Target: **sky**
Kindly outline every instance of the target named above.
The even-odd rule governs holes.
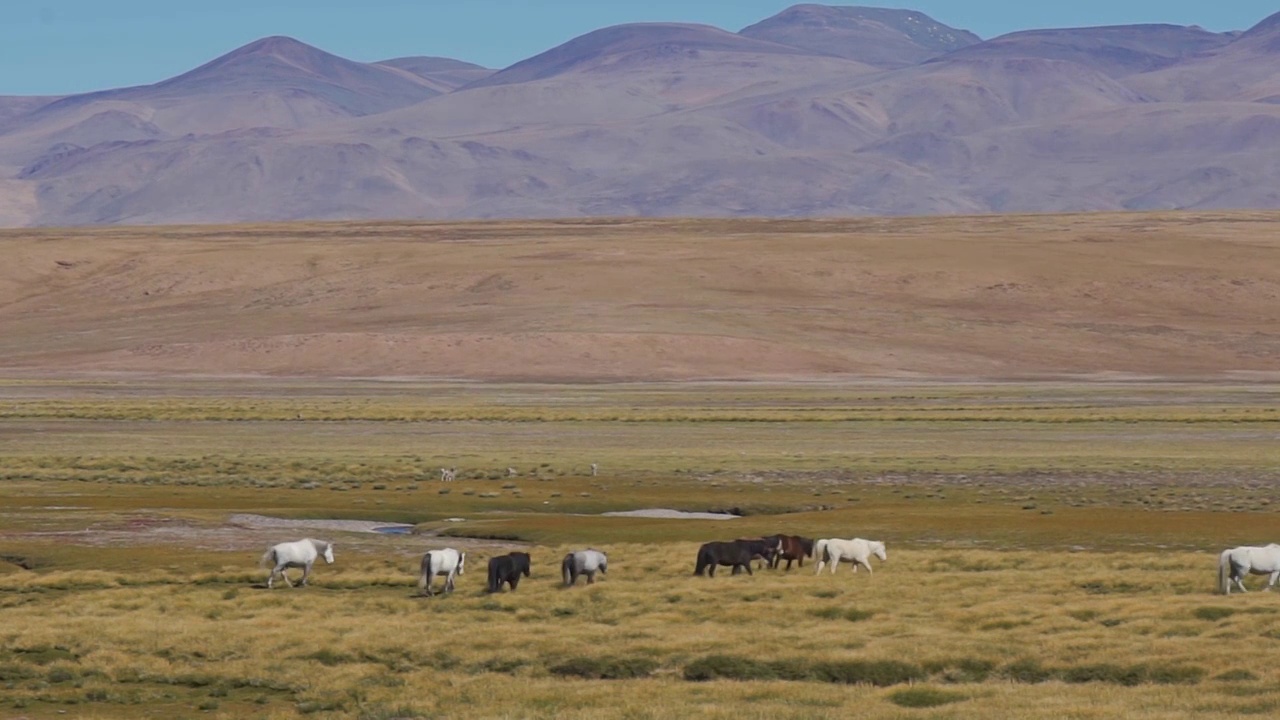
[[[594,29],[622,23],[659,21],[704,23],[735,31],[787,8],[795,0],[202,0],[0,0],[0,95],[58,95],[156,82],[183,72],[260,37],[284,34],[353,60],[370,61],[413,55],[443,55],[499,69]],[[947,25],[972,31],[985,38],[1023,29],[1139,23],[1198,25],[1213,31],[1244,30],[1278,10],[1274,0],[1072,0],[1065,2],[1026,0],[903,0],[883,4],[922,11]]]

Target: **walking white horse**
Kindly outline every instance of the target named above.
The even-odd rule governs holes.
[[[565,586],[573,586],[580,575],[586,575],[588,584],[593,584],[596,572],[607,575],[607,558],[605,553],[592,549],[567,553],[562,562],[562,573]]]
[[[455,576],[464,574],[466,553],[452,548],[428,551],[422,558],[418,585],[421,593],[429,597],[434,595],[431,585],[435,577],[442,574],[446,576],[444,592],[449,594],[454,590]]]
[[[835,574],[840,558],[849,559],[853,564],[853,572],[856,573],[859,565],[866,567],[869,573],[873,572],[869,561],[871,554],[883,561],[888,561],[884,542],[856,538],[851,540],[837,539],[821,539],[816,541],[814,547],[814,557],[818,560],[815,574],[821,573],[825,563],[829,560],[831,573]]]
[[[259,565],[265,567],[269,565],[273,568],[267,582],[267,587],[272,589],[274,579],[278,574],[290,588],[294,586],[286,574],[286,568],[303,568],[301,585],[306,586],[311,569],[316,559],[322,555],[328,565],[334,562],[333,544],[327,542],[308,538],[298,541],[281,543],[269,548],[261,558]]]
[[[1264,590],[1269,591],[1280,578],[1280,545],[1274,543],[1264,546],[1241,546],[1223,551],[1220,556],[1218,574],[1220,590],[1229,596],[1233,581],[1241,592],[1248,592],[1243,583],[1243,577],[1250,574],[1257,575],[1270,575],[1268,583]]]

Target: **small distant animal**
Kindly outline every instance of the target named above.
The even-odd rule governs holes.
[[[442,574],[446,576],[444,588],[444,593],[451,593],[454,589],[456,576],[464,574],[466,553],[453,548],[445,548],[440,550],[432,550],[423,555],[420,566],[420,574],[418,584],[421,594],[430,597],[434,595],[432,585],[435,577]]]
[[[456,468],[440,468],[442,482],[454,482],[456,475]]]
[[[752,575],[751,562],[758,557],[772,557],[771,547],[762,539],[741,539],[727,542],[720,541],[704,543],[697,551],[694,575],[713,577],[717,566],[725,566],[732,567],[732,574],[738,575],[744,568],[748,575]]]
[[[1264,591],[1269,591],[1275,586],[1280,575],[1280,545],[1273,543],[1264,546],[1242,546],[1225,550],[1220,555],[1218,574],[1219,586],[1223,593],[1230,595],[1232,582],[1243,592],[1247,592],[1242,577],[1249,575],[1270,575],[1269,579]]]
[[[869,560],[870,556],[874,555],[882,561],[888,561],[884,542],[856,538],[851,540],[837,539],[818,539],[814,546],[814,554],[818,561],[815,574],[821,573],[825,563],[830,562],[831,573],[835,574],[840,558],[849,559],[853,564],[853,570],[856,574],[859,565],[866,567],[869,573],[873,572]]]
[[[508,554],[490,558],[488,565],[488,592],[493,593],[500,592],[504,583],[509,585],[511,591],[515,591],[519,582],[520,576],[530,577],[531,569],[531,558],[528,552],[512,552]]]
[[[597,476],[598,472],[598,463],[590,463],[591,476],[593,477]]]
[[[302,568],[303,572],[300,584],[306,587],[312,566],[318,557],[323,557],[328,565],[335,561],[333,543],[307,538],[297,541],[280,543],[268,549],[260,559],[259,566],[272,568],[266,585],[269,589],[273,587],[274,580],[278,574],[290,588],[294,584],[289,580],[286,570],[290,568]]]
[[[595,575],[598,571],[602,575],[607,575],[607,558],[604,552],[592,549],[567,553],[562,562],[562,573],[565,586],[574,586],[579,576],[585,575],[589,584],[593,584]]]
[[[814,540],[800,536],[777,535],[767,537],[766,540],[775,540],[778,544],[778,551],[769,567],[776,569],[782,560],[787,560],[786,570],[790,571],[793,561],[798,561],[799,567],[803,567],[805,557],[813,558],[814,554]]]
[[[518,476],[518,471],[513,467],[507,467],[507,476],[512,477]]]

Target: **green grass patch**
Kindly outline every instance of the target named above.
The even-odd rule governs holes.
[[[908,708],[932,708],[963,701],[970,698],[966,695],[951,691],[927,687],[913,687],[894,691],[887,696],[888,700],[898,706]]]

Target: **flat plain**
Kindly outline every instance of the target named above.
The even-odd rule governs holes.
[[[1230,545],[1276,540],[1280,388],[1274,383],[1278,264],[1271,215],[1241,214],[783,223],[734,221],[116,229],[8,233],[0,297],[0,557],[0,715],[10,717],[796,717],[1235,717],[1279,712],[1280,609],[1273,593],[1216,594],[1216,553]],[[886,540],[890,559],[873,572],[813,575],[813,566],[707,579],[690,576],[699,542],[776,532]],[[337,563],[317,568],[310,588],[265,590],[257,559],[270,543],[308,535],[337,542]],[[448,544],[468,550],[468,569],[451,597],[416,598],[415,564],[423,551]],[[486,558],[518,547],[532,552],[535,572],[513,593],[483,593]],[[589,544],[610,553],[610,573],[591,587],[559,588],[558,557]],[[727,520],[648,519],[603,513],[650,508],[735,513]],[[440,483],[439,468],[457,467],[457,482]],[[413,534],[368,532],[403,522]]]

